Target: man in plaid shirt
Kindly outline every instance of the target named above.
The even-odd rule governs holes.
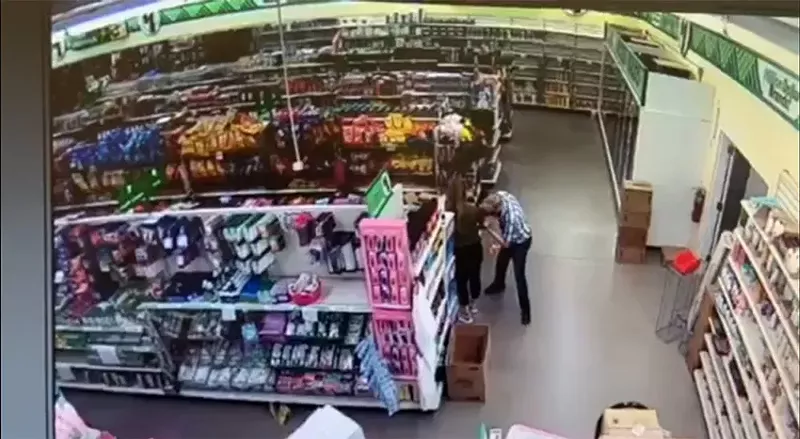
[[[531,245],[532,234],[522,207],[516,197],[505,191],[497,191],[487,196],[481,204],[482,210],[488,215],[494,216],[499,219],[500,233],[497,237],[500,247],[497,256],[494,280],[490,286],[485,290],[485,294],[490,295],[502,293],[505,289],[505,278],[509,263],[513,261],[513,268],[521,314],[521,321],[523,325],[529,325],[531,318],[530,305],[526,275],[526,261]]]

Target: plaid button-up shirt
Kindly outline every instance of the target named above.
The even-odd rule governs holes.
[[[501,202],[500,217],[500,227],[503,239],[510,244],[519,244],[524,242],[532,237],[531,229],[527,222],[523,209],[519,202],[514,196],[507,192],[498,190],[497,194],[500,198]]]

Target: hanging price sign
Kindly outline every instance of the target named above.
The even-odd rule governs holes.
[[[391,180],[387,171],[383,170],[373,181],[368,188],[365,194],[365,198],[367,206],[367,210],[370,217],[374,218],[378,217],[389,200],[393,193]]]
[[[150,197],[163,185],[164,181],[163,171],[155,168],[151,168],[135,180],[125,184],[120,191],[117,197],[119,204],[119,210],[124,212],[134,208],[144,203],[149,201]]]

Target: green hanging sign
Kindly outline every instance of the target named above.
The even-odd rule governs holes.
[[[67,34],[65,40],[65,46],[66,50],[72,50],[76,51],[83,50],[108,43],[116,41],[122,40],[128,37],[129,33],[126,26],[123,22],[122,24],[113,24],[84,33],[75,35],[71,35]]]
[[[762,101],[797,129],[800,130],[800,76],[747,48],[717,33],[696,25],[692,25],[688,45],[688,49],[707,61]]]
[[[119,211],[123,212],[131,210],[144,203],[148,202],[151,198],[164,184],[164,176],[162,171],[155,168],[151,168],[133,181],[127,183],[123,186],[118,194],[117,199],[119,206]]]
[[[651,25],[655,28],[663,32],[675,40],[680,42],[681,34],[681,18],[675,14],[659,12],[646,12],[644,13],[634,13],[633,15],[643,20]]]
[[[367,206],[367,212],[371,218],[376,218],[380,215],[393,193],[392,184],[391,180],[387,171],[383,170],[373,181],[368,188],[365,194],[365,198]]]
[[[608,50],[619,70],[637,101],[640,106],[644,106],[645,93],[647,84],[647,77],[648,71],[646,67],[633,50],[627,45],[618,32],[608,25],[606,27],[606,45]]]

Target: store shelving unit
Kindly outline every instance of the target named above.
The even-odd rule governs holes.
[[[103,316],[104,324],[82,324],[76,319],[72,319],[72,323],[56,325],[55,367],[58,384],[64,388],[89,389],[107,389],[111,392],[160,395],[171,392],[174,381],[171,359],[164,347],[157,332],[147,318],[142,318],[136,323],[126,320],[114,311]],[[94,322],[97,318],[85,317],[83,321]],[[107,304],[102,304],[94,309],[105,309]]]
[[[463,108],[463,100],[470,97],[470,90],[416,90],[391,96],[362,95],[354,102],[353,95],[340,92],[337,82],[355,72],[448,72],[465,75],[478,71],[502,76],[502,92],[513,105],[517,78],[533,78],[541,98],[539,104],[554,108],[595,109],[599,99],[612,99],[619,84],[604,75],[603,58],[603,29],[597,26],[577,25],[558,20],[502,19],[495,17],[460,17],[449,14],[428,14],[422,9],[412,13],[345,17],[311,17],[307,20],[287,22],[283,27],[285,50],[277,51],[279,40],[276,24],[259,25],[247,31],[252,34],[249,50],[261,52],[242,60],[153,76],[140,80],[107,83],[101,87],[100,105],[58,119],[55,130],[60,142],[65,142],[78,129],[99,119],[116,124],[146,124],[160,122],[186,110],[185,106],[151,108],[137,104],[134,110],[110,110],[109,103],[129,100],[143,94],[152,98],[182,93],[195,100],[192,93],[214,89],[215,97],[206,105],[193,105],[190,113],[199,117],[224,113],[231,109],[263,116],[289,96],[294,106],[309,104],[325,112],[345,104],[366,104],[402,107],[437,103],[445,96],[451,108]],[[483,128],[490,137],[489,145],[498,145],[500,138],[510,136],[510,105],[500,105],[499,99],[488,108],[494,111],[494,122]],[[162,193],[159,197],[180,196],[188,190],[199,196],[204,192],[228,192],[192,186],[191,172],[181,172],[179,177],[170,167],[174,194]],[[495,183],[502,167],[498,147],[480,172],[480,180],[489,186]],[[399,170],[394,176],[399,179],[406,171],[411,178],[436,171],[415,170],[423,163],[415,159],[409,162],[414,171]],[[208,37],[204,36],[192,44],[173,44],[190,51],[198,49]],[[426,115],[407,113],[422,122],[429,117],[433,123],[438,116],[436,111]],[[281,64],[287,65],[290,87],[284,90]],[[201,63],[211,55],[197,52],[194,56]],[[149,59],[157,56],[163,49],[147,51]],[[248,32],[235,31],[237,41]],[[536,69],[525,67],[528,61],[535,61]],[[382,119],[385,112],[366,115]],[[400,158],[404,152],[393,149],[393,154]],[[307,186],[294,186],[294,190],[307,190]],[[265,21],[275,20],[273,16],[264,16]]]
[[[65,236],[62,253],[80,247],[88,273],[63,272],[55,277],[65,286],[59,300],[64,318],[57,328],[59,348],[79,348],[74,334],[80,334],[92,353],[88,359],[57,358],[57,379],[63,388],[216,399],[417,410],[436,410],[441,403],[442,385],[436,378],[436,370],[443,362],[448,330],[455,317],[455,293],[453,287],[452,214],[443,212],[443,199],[421,204],[417,209],[433,208],[429,221],[433,228],[413,238],[405,235],[421,226],[408,226],[414,213],[406,213],[401,184],[376,198],[375,184],[367,190],[366,204],[345,203],[273,205],[256,199],[241,202],[238,207],[202,208],[183,204],[159,211],[98,216],[70,216],[56,220],[56,226]],[[374,254],[365,249],[376,240],[371,224],[393,223],[407,244],[393,255],[405,255],[410,262],[402,304],[377,303],[371,292],[379,288]],[[99,273],[106,270],[143,287],[134,294],[98,301]],[[386,323],[400,312],[410,334],[417,334],[401,361],[384,348],[387,339],[399,340],[404,330]],[[366,378],[383,367],[397,382],[396,396],[374,397],[375,385]],[[292,285],[307,285],[319,278],[318,298],[306,303],[295,297]],[[155,354],[159,362],[153,366],[130,364],[128,351]],[[363,357],[361,349],[375,337],[379,359]],[[113,248],[121,257],[106,261],[97,245]],[[96,240],[98,231],[103,231],[106,242]],[[78,288],[83,277],[94,281]],[[152,384],[148,374],[163,377]],[[137,255],[132,263],[125,255]]]
[[[800,399],[800,353],[797,346],[799,322],[798,274],[796,269],[798,241],[797,215],[786,209],[787,204],[771,199],[743,200],[743,223],[732,232],[725,232],[709,268],[710,279],[700,292],[702,298],[688,360],[690,367],[701,367],[694,372],[711,437],[728,438],[767,438],[784,439],[797,437]]]
[[[390,67],[384,74],[395,74],[400,80],[413,78],[413,88],[407,89],[399,82],[400,91],[391,97],[376,94],[375,85],[370,83],[377,73],[362,75],[360,89],[354,94],[353,73],[338,72],[335,62],[306,62],[302,59],[295,59],[288,67],[292,99],[295,107],[302,106],[314,112],[332,112],[337,115],[344,135],[345,151],[351,162],[351,170],[356,173],[374,172],[358,162],[370,163],[375,160],[373,154],[384,155],[390,152],[393,157],[388,163],[396,178],[434,176],[436,167],[430,153],[426,161],[424,150],[406,148],[393,142],[389,145],[351,145],[346,135],[352,124],[366,120],[375,127],[380,128],[389,123],[387,117],[400,115],[412,117],[415,132],[431,131],[444,107],[463,111],[470,106],[471,84],[468,74],[454,73],[449,75],[455,82],[442,82],[442,74],[423,70],[409,70],[407,65]],[[274,99],[282,93],[279,78],[280,68],[276,66],[250,66],[248,61],[175,74],[167,74],[109,86],[115,93],[108,96],[105,105],[113,101],[124,108],[127,96],[145,90],[151,98],[165,99],[175,93],[191,92],[199,87],[220,86],[207,99],[216,98],[217,105],[191,108],[189,114],[199,118],[233,109],[260,117],[274,105]],[[207,173],[204,167],[173,159],[166,162],[168,181],[182,180],[184,192],[190,191],[197,195],[208,191],[194,186],[194,175]],[[61,117],[56,129],[63,149],[69,146],[69,137],[94,123],[81,114]],[[170,124],[171,120],[186,113],[186,107],[178,106],[172,110],[133,116],[122,116],[122,123],[149,123]],[[500,122],[497,113],[495,100],[494,121],[487,131],[491,133],[493,146],[498,143]],[[378,65],[395,62],[391,51],[372,61]],[[247,168],[251,174],[263,168],[265,160],[253,156],[254,164]],[[175,89],[176,80],[173,76],[190,79],[180,83],[180,90]],[[160,194],[152,199],[162,199],[172,196]],[[368,130],[376,137],[383,130]],[[293,187],[299,192],[314,188]],[[64,172],[63,179],[75,178]],[[216,83],[219,79],[226,82],[221,86]],[[234,98],[242,101],[235,103],[229,101]],[[344,59],[350,55],[342,54],[339,58]],[[165,166],[156,162],[155,167]],[[84,176],[85,181],[93,176]],[[279,126],[279,130],[290,131]],[[258,62],[272,62],[267,59]],[[413,63],[413,59],[403,60]]]

